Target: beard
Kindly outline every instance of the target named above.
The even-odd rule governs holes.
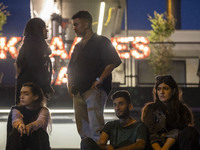
[[[122,112],[121,111],[119,115],[116,111],[116,116],[120,119],[124,119],[128,117],[130,114],[128,107],[125,111]]]

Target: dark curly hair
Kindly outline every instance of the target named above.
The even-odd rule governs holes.
[[[131,99],[130,94],[127,90],[119,90],[115,92],[111,97],[112,100],[115,100],[116,98],[123,97],[127,102],[129,105],[131,103]]]

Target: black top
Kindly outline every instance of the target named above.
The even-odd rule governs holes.
[[[27,36],[29,37],[25,37],[23,44],[19,52],[19,55],[16,62],[17,64],[18,69],[20,70],[19,73],[18,77],[19,79],[21,75],[26,74],[31,78],[34,78],[31,80],[35,80],[41,84],[46,84],[45,81],[48,82],[51,78],[51,62],[49,56],[51,53],[51,51],[48,46],[45,40],[45,39],[37,37],[32,37]]]
[[[102,36],[98,36],[97,34],[93,34],[93,35],[88,41],[84,47],[82,47],[82,42],[80,42],[76,45],[72,54],[71,60],[70,60],[68,68],[69,81],[73,88],[75,88],[78,92],[82,93],[89,89],[92,85],[92,84],[96,79],[98,76],[99,78],[105,67],[110,64],[116,64],[116,66],[120,65],[121,61],[115,49],[110,41],[106,37]],[[103,87],[107,93],[109,93],[111,88],[111,85],[112,75],[111,75],[105,79],[103,85]]]
[[[7,137],[10,132],[11,132],[12,128],[12,110],[15,109],[16,109],[21,112],[22,115],[23,113],[23,121],[25,125],[26,125],[36,120],[37,120],[38,116],[39,113],[42,108],[43,107],[37,108],[39,109],[30,110],[25,107],[21,106],[13,106],[11,109],[11,110],[9,114],[7,125]]]
[[[159,142],[160,144],[164,144],[166,139],[166,137],[177,139],[180,130],[181,131],[182,130],[190,124],[192,124],[192,116],[191,112],[187,106],[181,103],[180,104],[179,113],[175,113],[171,110],[166,107],[162,102],[158,101],[156,103],[152,102],[145,105],[143,112],[143,120],[144,122],[147,126],[149,130],[150,134],[150,140],[152,144],[156,142]]]

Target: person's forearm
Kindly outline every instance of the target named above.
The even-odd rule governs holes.
[[[131,144],[120,148],[114,149],[117,150],[144,150],[146,146],[145,142],[138,142]]]
[[[167,138],[166,142],[165,143],[161,149],[162,150],[169,150],[169,148],[171,148],[174,144],[176,141],[176,139],[172,138]]]
[[[161,146],[157,143],[153,143],[152,146],[153,149],[156,150],[161,150]]]
[[[48,122],[50,117],[49,110],[46,108],[42,108],[36,121],[32,122],[35,124],[36,130],[39,128],[44,128],[46,131],[47,125],[48,127]]]
[[[112,64],[108,64],[110,65],[107,65],[101,75],[98,77],[100,79],[95,80],[93,83],[91,88],[96,88],[97,89],[103,84],[104,80],[105,79],[109,76],[116,66],[117,65]]]
[[[20,112],[19,110],[15,109],[13,109],[12,112],[12,124],[13,128],[19,128],[17,127],[21,124],[24,124],[22,116],[23,116]]]
[[[67,85],[68,93],[71,98],[73,97],[72,90],[72,86],[69,82]]]
[[[101,149],[102,150],[106,150],[106,148],[107,144],[98,144],[98,145]]]
[[[112,72],[116,66],[115,64],[111,64],[107,65],[102,73],[99,78],[101,81],[102,81],[108,77]]]
[[[144,150],[145,149],[144,145],[136,145],[134,146],[130,145],[128,146],[127,146],[115,149],[116,150]]]
[[[72,99],[73,95],[71,91],[72,89],[72,79],[71,75],[68,74],[67,76],[68,78],[68,82],[67,87],[69,95]]]

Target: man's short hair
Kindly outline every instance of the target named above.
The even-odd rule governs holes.
[[[113,95],[112,93],[111,99],[114,100],[117,98],[122,97],[127,101],[127,103],[131,104],[129,103],[131,103],[131,99],[130,94],[127,90],[120,90],[116,91]]]
[[[90,23],[88,24],[92,25],[92,18],[91,14],[87,11],[80,11],[78,12],[72,16],[72,18],[73,20],[77,18],[81,19],[85,19]]]

